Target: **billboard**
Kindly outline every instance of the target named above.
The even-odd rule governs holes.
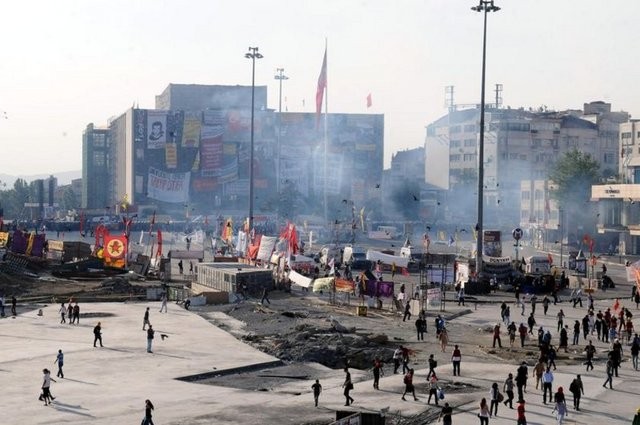
[[[501,235],[500,231],[491,230],[487,230],[483,232],[483,255],[491,257],[502,257]]]

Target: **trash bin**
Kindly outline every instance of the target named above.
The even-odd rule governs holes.
[[[357,306],[357,314],[358,316],[362,316],[366,317],[367,316],[367,312],[368,308],[367,306]]]

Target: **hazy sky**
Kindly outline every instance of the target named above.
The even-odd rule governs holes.
[[[278,108],[278,86],[273,77],[278,66],[291,78],[284,83],[283,96],[289,111],[312,111],[325,42],[328,38],[329,112],[385,113],[385,167],[394,151],[423,145],[425,125],[444,114],[444,86],[455,85],[456,103],[479,103],[482,35],[482,14],[469,10],[478,0],[225,0],[28,0],[3,4],[0,31],[0,108],[9,118],[0,120],[0,173],[27,174],[81,169],[81,134],[89,122],[102,126],[136,102],[142,108],[154,108],[154,97],[170,83],[251,85],[251,63],[243,57],[249,46],[258,46],[264,58],[256,63],[256,84],[269,86],[269,107]],[[613,108],[640,114],[639,73],[634,53],[640,39],[636,21],[640,13],[640,0],[620,0],[611,4],[594,0],[497,0],[502,10],[489,15],[487,62],[488,103],[495,83],[504,84],[504,105],[580,109],[584,101],[601,100],[613,103]],[[372,93],[373,107],[366,109],[366,94]]]

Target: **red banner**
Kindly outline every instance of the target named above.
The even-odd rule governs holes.
[[[108,259],[119,259],[124,258],[126,251],[127,245],[127,241],[124,235],[121,236],[105,235],[105,244],[103,252],[104,257]]]

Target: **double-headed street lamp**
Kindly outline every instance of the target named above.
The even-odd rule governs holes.
[[[473,10],[479,12],[484,12],[483,46],[482,55],[481,93],[480,127],[478,155],[478,188],[477,211],[478,221],[476,227],[477,233],[476,256],[476,273],[478,276],[482,272],[483,244],[483,208],[484,152],[485,105],[485,82],[486,60],[486,45],[487,23],[487,16],[488,12],[496,12],[501,9],[494,5],[494,0],[480,0],[478,5],[471,8]]]
[[[282,103],[282,84],[283,80],[287,80],[290,78],[284,74],[284,68],[277,68],[276,70],[277,74],[273,78],[279,81],[279,106],[278,123],[277,146],[277,159],[276,174],[277,178],[276,185],[278,196],[280,196],[280,157],[281,129],[281,125]]]
[[[258,52],[259,48],[257,47],[248,47],[249,52],[245,54],[245,57],[252,60],[252,78],[251,101],[251,116],[250,139],[250,152],[249,195],[249,216],[248,218],[249,230],[253,229],[253,213],[254,191],[254,120],[255,98],[255,63],[256,59],[260,59],[264,56]]]

